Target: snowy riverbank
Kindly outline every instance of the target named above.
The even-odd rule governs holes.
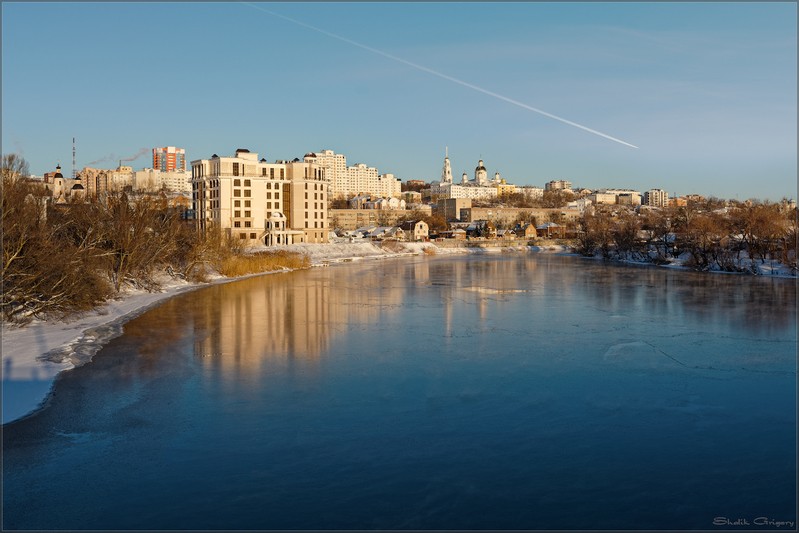
[[[171,278],[165,281],[160,292],[150,292],[129,290],[94,311],[62,321],[35,321],[21,328],[2,323],[2,423],[13,421],[35,410],[48,395],[56,376],[61,372],[86,363],[107,342],[121,333],[124,323],[165,300],[180,293],[218,283],[230,282],[235,279],[219,277],[208,283],[191,283]],[[424,254],[427,247],[437,254],[468,253],[467,249],[442,249],[428,243],[398,243],[390,249],[377,246],[369,242],[288,246],[287,250],[307,254],[313,266],[340,262]]]
[[[208,283],[191,283],[170,278],[163,283],[161,292],[152,293],[130,290],[96,310],[64,321],[35,321],[24,327],[2,326],[2,423],[13,421],[35,410],[46,397],[58,373],[86,363],[107,342],[121,333],[124,323],[165,300],[180,293],[218,283],[230,282],[235,279],[219,277]],[[471,253],[475,254],[500,253],[508,251],[571,253],[566,246],[471,248],[438,247],[431,243],[395,243],[378,246],[370,242],[292,245],[283,249],[308,255],[313,266],[321,266],[335,263],[427,254],[443,255]],[[672,268],[685,268],[678,264],[672,264]],[[780,269],[774,274],[785,275]]]

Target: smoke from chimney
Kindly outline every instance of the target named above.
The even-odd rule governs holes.
[[[147,148],[140,148],[138,152],[128,157],[120,157],[116,154],[113,153],[99,159],[87,163],[87,166],[90,166],[107,161],[120,161],[120,167],[122,162],[130,162],[135,160],[151,152],[151,150]]]

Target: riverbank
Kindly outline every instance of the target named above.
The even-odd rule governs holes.
[[[161,291],[153,293],[128,289],[96,310],[61,321],[34,321],[22,327],[2,323],[2,424],[7,423],[25,416],[37,410],[47,398],[57,374],[86,363],[109,341],[120,334],[125,323],[175,295],[214,284],[231,282],[241,278],[227,278],[218,276],[206,283],[190,283],[180,279],[164,277]],[[368,242],[357,243],[304,244],[285,247],[287,251],[308,255],[312,266],[321,266],[343,262],[427,254],[440,254],[487,253],[486,249],[442,248],[430,243],[387,243],[381,246]],[[565,252],[565,247],[551,247],[545,251]],[[285,272],[275,271],[256,275]],[[498,248],[491,251],[502,252]]]
[[[23,327],[2,325],[2,423],[11,422],[35,411],[47,397],[57,374],[87,363],[108,341],[121,334],[125,323],[175,295],[214,284],[231,282],[243,278],[227,278],[219,276],[206,283],[190,283],[176,278],[163,278],[161,291],[153,293],[129,290],[94,311],[62,321],[35,321]],[[547,244],[540,246],[511,246],[484,248],[474,247],[443,247],[430,243],[384,243],[380,246],[370,242],[340,243],[327,244],[302,244],[285,247],[287,251],[308,255],[312,268],[339,263],[419,255],[481,254],[511,252],[529,252],[572,253],[568,247],[555,244]],[[677,262],[665,268],[687,268]],[[780,268],[770,272],[787,278]],[[656,266],[651,263],[629,261],[637,265]],[[275,271],[256,275],[285,272]]]

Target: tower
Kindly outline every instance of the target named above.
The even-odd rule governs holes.
[[[72,159],[72,180],[76,179],[76,150],[75,139],[73,136]]]
[[[445,154],[444,165],[442,171],[441,183],[452,183],[453,179],[451,170],[450,161],[448,157],[448,147],[445,147]]]
[[[479,159],[478,165],[475,169],[475,179],[476,185],[483,186],[487,185],[487,172],[486,168],[482,159]]]

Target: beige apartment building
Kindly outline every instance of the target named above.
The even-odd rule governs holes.
[[[328,191],[331,197],[347,197],[357,195],[372,195],[382,197],[398,197],[401,193],[401,181],[391,173],[379,174],[377,168],[368,166],[362,162],[348,167],[346,161],[346,157],[342,154],[337,154],[330,149],[305,154],[304,159],[305,163],[314,163],[320,168],[324,169],[329,186]]]
[[[258,154],[245,149],[237,149],[234,157],[221,157],[215,154],[211,158],[192,161],[192,196],[199,230],[217,227],[234,237],[246,241],[250,245],[261,243],[270,247],[298,243],[328,243],[327,204],[327,183],[324,170],[315,164],[298,160],[269,163],[264,159],[258,159]]]
[[[668,194],[665,190],[659,189],[650,189],[644,193],[643,204],[656,207],[666,207],[669,202],[669,198]]]

